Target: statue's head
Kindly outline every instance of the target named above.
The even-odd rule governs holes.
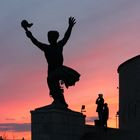
[[[59,32],[57,31],[49,31],[48,34],[48,40],[50,44],[52,44],[56,43],[59,37]]]
[[[103,97],[103,94],[102,95],[101,93],[97,95],[101,98]]]
[[[106,103],[104,103],[104,106],[107,107],[109,105]]]

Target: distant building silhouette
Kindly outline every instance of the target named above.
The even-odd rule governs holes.
[[[123,63],[118,67],[119,79],[119,128],[121,129],[128,130],[133,132],[136,137],[137,134],[137,136],[139,135],[140,125],[140,55],[137,56],[132,58]]]
[[[85,133],[82,139],[83,140],[91,140],[95,139],[100,140],[126,140],[124,139],[131,140],[139,140],[140,138],[139,134],[140,128],[140,55],[138,55],[128,60],[123,63],[118,67],[119,79],[119,112],[117,112],[117,116],[119,117],[119,129],[112,128],[108,128],[108,131],[104,131],[99,127],[88,125],[86,125],[85,129]]]

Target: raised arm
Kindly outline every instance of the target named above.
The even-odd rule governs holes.
[[[74,25],[76,22],[74,17],[70,17],[69,20],[69,25],[67,31],[66,31],[63,39],[58,42],[63,46],[65,45],[69,38],[71,34],[72,29]]]
[[[38,41],[32,34],[29,30],[26,30],[26,35],[29,39],[30,37],[30,39],[34,45],[35,45],[43,51],[44,51],[45,47],[44,49],[44,44]]]
[[[46,49],[44,47],[45,45],[37,40],[28,29],[28,28],[32,27],[33,23],[28,23],[28,21],[26,20],[22,20],[21,23],[21,27],[25,30],[26,34],[27,37],[30,38],[33,43],[34,44],[39,48],[42,50]]]

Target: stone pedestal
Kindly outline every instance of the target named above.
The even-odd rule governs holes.
[[[46,107],[42,107],[42,108],[35,109],[34,111],[31,111],[31,126],[32,140],[80,140],[84,132],[85,120],[85,116],[81,113],[77,112],[67,109],[55,109]]]

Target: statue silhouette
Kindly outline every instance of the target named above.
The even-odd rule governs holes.
[[[103,118],[102,114],[104,103],[103,94],[98,94],[98,98],[96,100],[97,107],[96,112],[98,112],[98,117],[100,121],[101,124],[102,122],[102,118]]]
[[[40,49],[44,52],[48,65],[48,73],[47,82],[50,92],[50,96],[54,99],[53,104],[61,103],[66,109],[68,106],[68,105],[65,100],[64,97],[63,93],[64,91],[63,87],[61,86],[62,82],[66,87],[67,88],[70,86],[76,85],[75,84],[78,80],[79,82],[80,75],[77,71],[73,70],[73,69],[63,65],[63,59],[64,61],[63,54],[63,48],[64,46],[67,42],[71,34],[72,29],[76,22],[74,17],[70,17],[68,22],[69,24],[68,28],[62,40],[58,41],[59,36],[59,32],[57,31],[49,31],[48,34],[48,40],[49,44],[45,44],[38,41],[32,34],[28,29],[29,28],[34,24],[30,23],[29,23],[25,20],[24,19],[21,23],[22,28],[23,27],[26,32],[26,35],[32,42],[34,44]]]
[[[107,128],[107,121],[109,117],[109,110],[108,105],[109,104],[105,103],[104,102],[102,115],[103,117],[103,127],[106,128]]]

